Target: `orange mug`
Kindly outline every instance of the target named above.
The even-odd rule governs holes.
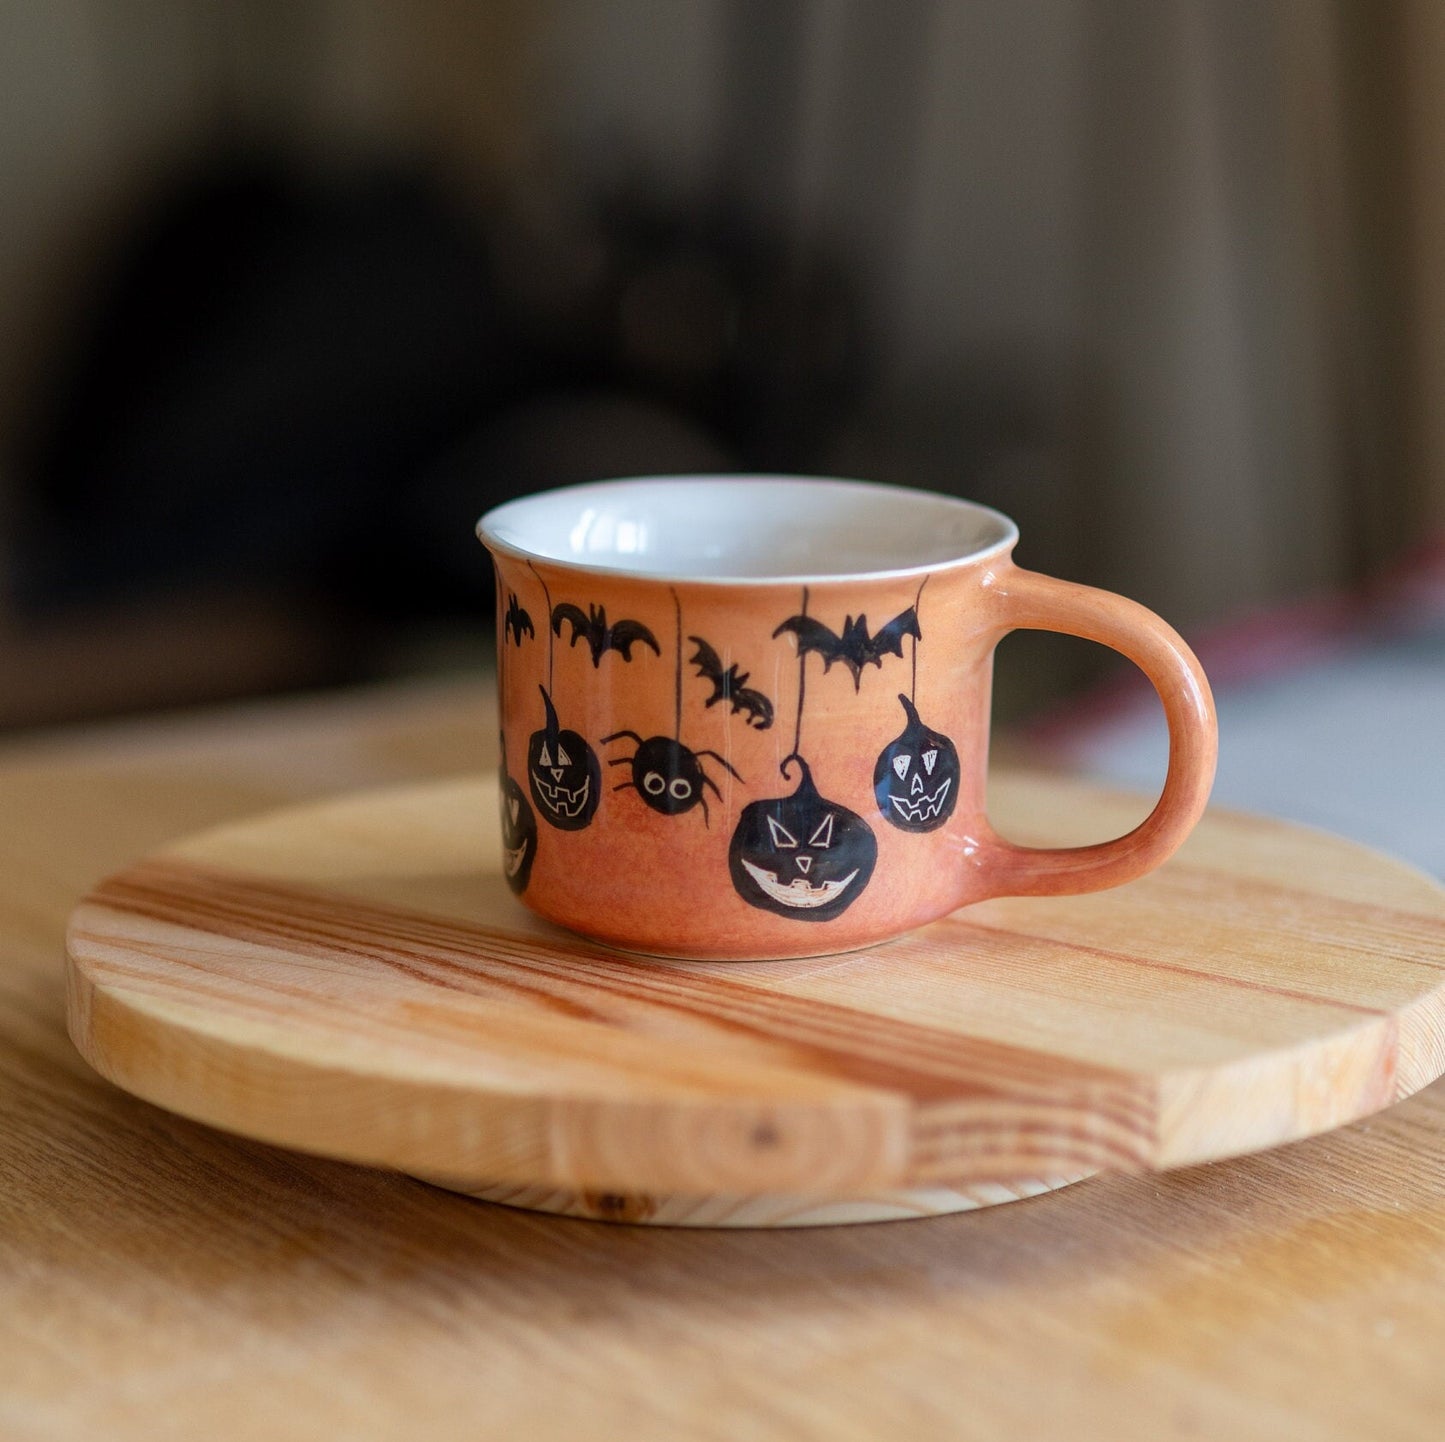
[[[497,572],[503,859],[510,888],[540,916],[617,948],[667,957],[730,960],[796,958],[854,949],[902,934],[985,897],[1079,893],[1126,883],[1164,862],[1201,816],[1212,783],[1218,739],[1210,690],[1194,654],[1162,619],[1127,598],[1020,569],[1010,559],[1018,530],[1003,514],[958,498],[870,483],[793,477],[676,476],[602,482],[534,495],[492,509],[477,525]],[[991,830],[985,805],[993,648],[1017,628],[1052,629],[1112,646],[1137,664],[1157,688],[1168,720],[1171,753],[1162,793],[1151,815],[1127,836],[1095,845],[1057,849],[1021,848]]]

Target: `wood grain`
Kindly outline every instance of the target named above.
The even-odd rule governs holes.
[[[1107,1175],[1015,1205],[898,1226],[728,1232],[608,1227],[477,1204],[404,1177],[250,1142],[156,1109],[108,1084],[77,1056],[64,1031],[64,918],[96,880],[186,832],[332,791],[444,777],[487,764],[489,698],[478,685],[279,702],[39,737],[0,749],[0,1436],[20,1442],[158,1442],[271,1438],[452,1439],[810,1442],[980,1442],[1005,1436],[1132,1442],[1209,1438],[1264,1442],[1434,1442],[1445,1403],[1445,1081],[1371,1119],[1262,1154],[1164,1173]],[[1082,844],[1133,825],[1147,804],[1094,789],[1089,820],[1051,807],[1049,785],[1003,778],[995,789],[994,819],[1017,839]],[[1313,884],[1359,906],[1408,907],[1418,879],[1357,875],[1348,854],[1322,857],[1307,834],[1288,833],[1251,853],[1257,878],[1292,877],[1314,856]],[[1249,844],[1245,824],[1232,817],[1219,849]]]
[[[111,1081],[181,1114],[270,1142],[446,1179],[467,1191],[556,1197],[558,1209],[659,1220],[702,1216],[691,1200],[719,1195],[727,1217],[812,1213],[801,1205],[748,1214],[733,1203],[748,1197],[860,1198],[930,1188],[1043,1187],[1093,1171],[1154,1169],[1218,1158],[1308,1136],[1387,1107],[1445,1071],[1445,892],[1404,867],[1332,838],[1250,818],[1210,818],[1194,846],[1155,878],[1093,897],[983,903],[898,942],[842,957],[750,964],[664,962],[610,952],[534,919],[505,891],[494,834],[495,786],[478,779],[354,795],[256,818],[184,841],[105,879],[75,912],[70,929],[72,1035],[83,1054]],[[1047,791],[1105,831],[1086,794],[1050,780]],[[590,1208],[575,1199],[597,1194],[629,1201]]]

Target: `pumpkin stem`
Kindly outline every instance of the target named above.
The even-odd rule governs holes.
[[[549,739],[555,741],[560,729],[558,718],[555,708],[546,688],[539,686],[545,707],[545,730]]]
[[[796,762],[802,774],[801,784],[813,785],[810,768],[808,764],[801,754],[795,751],[784,758],[780,764],[780,772],[785,779],[791,779],[791,766]]]
[[[675,715],[674,740],[680,743],[683,697],[683,682],[682,625],[680,600],[675,588],[670,588],[674,603],[675,615],[675,660],[674,711]]]
[[[898,698],[904,709],[909,727],[922,725],[915,705],[909,696],[899,692]]]

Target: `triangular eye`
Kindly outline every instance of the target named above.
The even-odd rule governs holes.
[[[544,740],[539,759],[542,767],[549,767],[552,765],[552,758],[547,744]]]
[[[894,757],[892,762],[893,768],[900,779],[904,778],[912,758],[909,753],[903,753]]]
[[[509,800],[509,807],[511,822],[515,825],[519,815],[520,803],[519,799],[512,796]]]
[[[832,839],[834,815],[830,811],[815,829],[809,840],[809,845],[821,849],[830,848]]]
[[[796,838],[770,814],[767,820],[774,848],[796,848],[799,844]]]
[[[572,765],[570,758],[559,743],[557,754],[557,765],[563,767]]]
[[[932,749],[922,753],[922,758],[926,773],[931,776],[935,765],[938,753],[936,749]]]

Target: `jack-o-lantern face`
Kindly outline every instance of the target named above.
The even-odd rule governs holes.
[[[784,763],[784,773],[795,760],[803,774],[791,796],[752,802],[742,810],[728,850],[730,872],[737,893],[751,905],[776,914],[804,920],[827,921],[839,915],[859,896],[871,877],[877,858],[877,842],[866,822],[852,810],[819,795],[807,764],[797,756]]]
[[[541,688],[545,709],[546,726],[530,736],[528,751],[528,778],[530,791],[542,817],[555,827],[570,831],[582,829],[588,825],[596,811],[600,800],[600,765],[593,750],[578,732],[560,728],[556,711],[545,688]]]
[[[874,770],[875,795],[880,812],[890,823],[902,830],[915,833],[933,831],[945,823],[957,806],[960,770],[956,747],[950,739],[923,724],[912,701],[905,695],[898,696],[907,717],[903,732],[881,752]]]
[[[508,885],[514,894],[522,894],[528,883],[536,854],[538,831],[535,815],[520,786],[507,772],[505,738],[501,743],[501,763],[499,781],[500,819],[503,848],[503,872]]]

